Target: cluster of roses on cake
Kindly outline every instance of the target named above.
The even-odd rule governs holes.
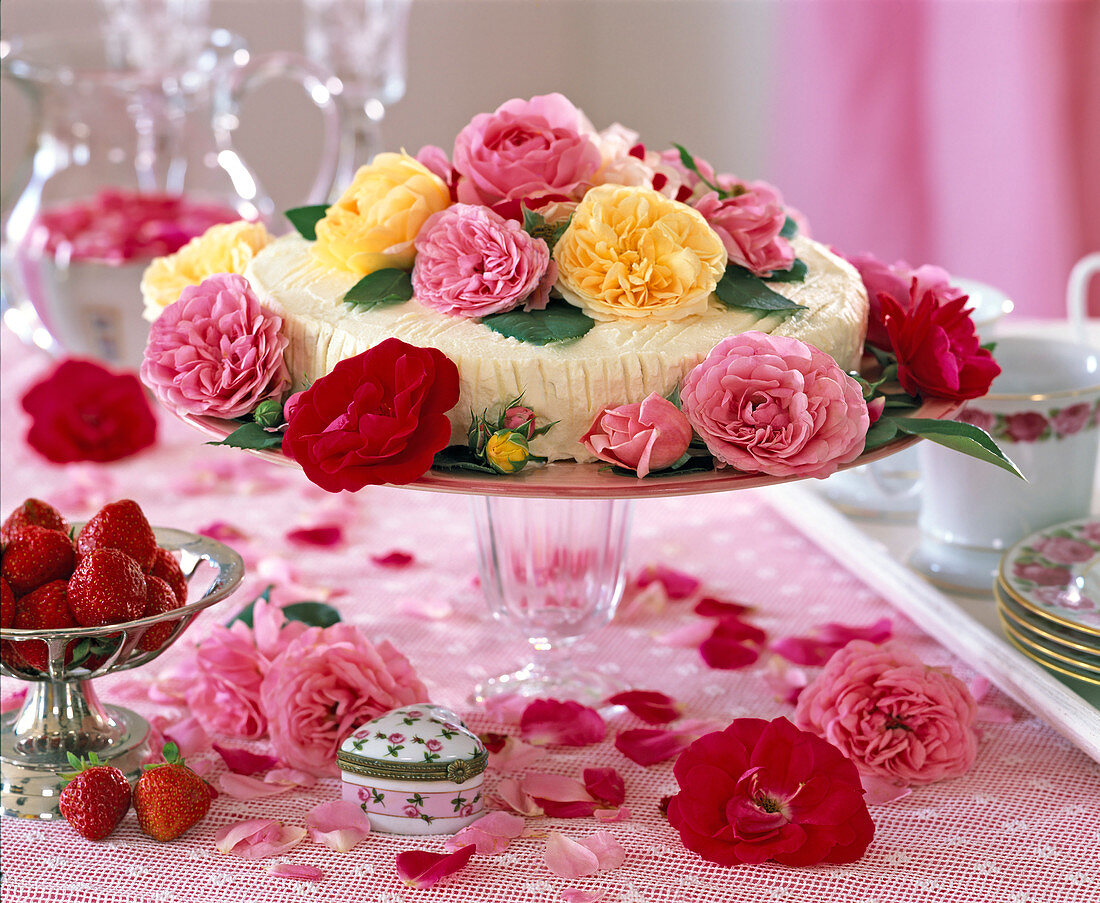
[[[479,114],[458,134],[451,154],[430,145],[416,155],[380,153],[315,224],[314,258],[323,264],[364,277],[381,270],[408,271],[418,303],[454,317],[482,318],[510,311],[545,310],[552,290],[593,320],[672,320],[703,313],[729,264],[764,278],[793,267],[795,254],[783,233],[788,214],[777,191],[766,183],[741,181],[679,151],[652,152],[620,125],[598,134],[582,113],[560,94],[507,101],[493,113]],[[720,465],[779,476],[826,476],[861,454],[867,429],[882,408],[872,391],[847,374],[827,355],[797,340],[750,332],[720,342],[683,381],[679,405],[659,396],[602,410],[582,442],[596,458],[645,474],[682,464],[695,433]],[[143,282],[147,313],[156,316],[141,375],[163,402],[180,411],[229,418],[248,417],[265,398],[282,401],[290,386],[279,319],[264,308],[240,274],[268,237],[260,224],[217,225],[173,256],[153,262]],[[383,482],[407,483],[420,477],[450,440],[446,414],[458,401],[458,369],[442,353],[392,339],[346,361],[287,402],[282,447],[316,483],[334,491]],[[897,354],[897,377],[907,393],[960,399],[984,394],[998,367],[980,346],[968,314],[947,284],[907,279],[892,301],[873,304],[888,352]],[[515,431],[508,462],[487,461],[502,472],[514,472],[527,437]]]

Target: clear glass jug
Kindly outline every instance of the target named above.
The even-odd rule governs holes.
[[[51,35],[0,42],[0,71],[27,93],[34,117],[35,144],[3,200],[2,268],[5,322],[24,338],[52,352],[89,356],[135,368],[139,363],[149,327],[141,318],[140,278],[150,258],[173,252],[214,223],[243,219],[270,221],[274,205],[232,144],[241,100],[258,83],[277,76],[297,79],[323,114],[326,144],[308,203],[322,202],[329,194],[335,172],[341,126],[339,113],[326,86],[327,71],[291,54],[274,54],[252,59],[243,39],[219,28],[166,47],[157,65],[133,65],[95,34]]]

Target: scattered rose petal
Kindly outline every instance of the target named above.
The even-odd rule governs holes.
[[[226,747],[215,741],[212,745],[213,750],[222,758],[228,768],[235,773],[245,775],[252,775],[270,770],[279,764],[279,760],[273,756],[265,754],[258,754],[242,748]]]
[[[18,709],[22,706],[27,694],[27,688],[23,686],[9,693],[4,694],[0,701],[0,713],[6,713]]]
[[[309,787],[315,785],[318,779],[316,775],[299,769],[287,767],[273,768],[264,777],[265,782],[271,784],[285,784],[294,786]]]
[[[622,705],[638,718],[651,724],[664,724],[675,720],[681,716],[681,707],[669,696],[661,692],[642,690],[633,690],[615,694],[606,701],[613,705]]]
[[[184,671],[161,675],[150,684],[147,691],[147,696],[150,701],[165,706],[186,706],[186,690],[195,682],[195,676],[193,667],[189,667]]]
[[[884,777],[861,772],[860,780],[865,792],[864,799],[867,806],[885,805],[907,796],[912,792],[909,787],[890,780]]]
[[[699,580],[683,572],[661,565],[651,565],[646,568],[635,578],[635,582],[639,587],[643,588],[654,582],[660,583],[671,600],[681,600],[687,598],[697,592],[701,585]]]
[[[662,584],[654,582],[643,588],[630,583],[625,589],[622,600],[616,611],[615,619],[621,622],[637,618],[660,615],[667,609],[670,600]]]
[[[560,893],[564,903],[598,903],[603,900],[607,893],[606,889],[595,891],[591,891],[574,888],[563,888]]]
[[[599,862],[599,870],[607,870],[617,868],[625,861],[626,853],[622,846],[610,832],[601,830],[585,838],[581,838],[580,842],[595,853]]]
[[[545,757],[546,751],[542,748],[531,745],[511,736],[505,736],[500,746],[495,750],[490,750],[492,766],[499,771],[523,771],[536,760]]]
[[[733,616],[737,617],[752,610],[752,606],[737,602],[722,600],[712,597],[703,597],[693,608],[694,613],[703,617],[716,617],[721,618]]]
[[[188,763],[188,766],[192,771],[201,776],[205,776],[211,773],[214,768],[214,763],[208,758],[191,759]],[[217,794],[215,788],[209,787],[210,791],[214,794],[212,798],[216,798]]]
[[[723,618],[714,628],[709,638],[700,645],[699,651],[705,663],[713,669],[734,670],[753,664],[760,656],[758,644],[764,642],[765,634],[760,629],[734,618]]]
[[[554,744],[568,746],[583,746],[598,742],[605,737],[606,725],[598,712],[577,702],[548,699],[539,699],[531,702],[524,710],[520,720],[521,737],[524,741],[537,745]]]
[[[221,542],[229,542],[246,538],[246,534],[230,523],[223,521],[215,521],[208,525],[197,530],[198,534],[215,540]]]
[[[537,805],[530,795],[524,791],[519,780],[514,778],[504,778],[498,782],[496,792],[501,801],[509,808],[521,815],[532,817],[544,815],[542,808]]]
[[[280,863],[270,867],[267,873],[273,877],[285,878],[295,880],[319,881],[324,879],[324,873],[316,867],[304,864],[290,863]]]
[[[683,625],[657,637],[656,641],[662,645],[678,648],[697,648],[710,637],[714,630],[714,623],[704,620],[692,620]]]
[[[232,773],[219,775],[217,783],[218,789],[230,796],[244,800],[256,800],[281,794],[290,790],[295,785],[288,783],[272,783],[256,777]]]
[[[483,744],[490,753],[498,753],[505,747],[510,735],[498,732],[485,732],[478,735]]]
[[[433,621],[443,620],[450,617],[453,613],[453,606],[449,600],[432,597],[416,597],[403,599],[398,606],[398,611],[407,615]]]
[[[530,700],[517,694],[511,693],[505,693],[488,699],[484,704],[487,715],[495,721],[506,724],[518,724],[525,710],[529,704]]]
[[[976,720],[983,722],[997,724],[1011,724],[1015,722],[1015,715],[1011,710],[1005,707],[988,705],[979,705],[977,709]]]
[[[647,766],[666,760],[676,755],[692,743],[694,738],[694,734],[677,731],[666,731],[650,728],[622,731],[614,741],[617,749],[637,764]]]
[[[408,567],[414,563],[415,559],[414,554],[400,550],[392,550],[382,555],[373,555],[369,558],[374,564],[382,567],[398,569]]]
[[[625,852],[621,846],[609,832],[601,831],[576,841],[557,832],[551,832],[546,842],[545,861],[550,870],[561,877],[575,878],[593,874],[598,871],[616,868],[625,860]]]
[[[772,644],[770,649],[795,664],[807,666],[823,666],[833,654],[852,640],[861,639],[877,644],[884,642],[892,636],[892,619],[884,617],[866,627],[854,627],[833,622],[827,623],[815,629],[810,637],[783,637]]]
[[[306,829],[288,827],[273,819],[256,818],[224,826],[218,830],[215,836],[216,846],[219,852],[233,855],[246,859],[260,859],[281,855],[301,842],[306,835]]]
[[[463,868],[469,861],[475,850],[475,844],[470,844],[450,853],[443,854],[426,851],[414,850],[398,853],[396,859],[396,867],[398,875],[405,884],[412,888],[423,889],[431,887],[443,878]]]
[[[181,757],[185,758],[196,754],[205,749],[209,744],[209,739],[203,726],[196,716],[189,717],[171,724],[160,724],[160,729],[165,738],[176,743]]]
[[[545,815],[552,818],[585,818],[592,817],[600,804],[594,801],[587,800],[557,801],[534,796],[534,802],[542,808]]]
[[[317,547],[332,547],[340,544],[343,540],[343,530],[341,526],[334,524],[326,524],[307,528],[298,528],[287,531],[285,538],[290,542],[297,545]]]
[[[306,822],[310,837],[314,842],[321,843],[339,852],[347,852],[353,848],[371,832],[369,819],[359,804],[348,800],[339,799],[324,802],[314,807],[307,815]]]
[[[585,788],[591,796],[613,807],[619,806],[625,801],[625,786],[622,776],[612,767],[594,767],[584,769],[583,774]]]
[[[594,800],[584,785],[577,779],[555,774],[535,772],[525,775],[521,782],[524,792],[533,797],[539,797],[558,802],[574,801],[579,800],[590,801]]]
[[[631,818],[631,811],[628,807],[622,806],[615,808],[608,808],[596,809],[593,814],[596,820],[607,823],[625,821]]]
[[[970,692],[975,701],[980,703],[989,691],[991,687],[991,682],[985,677],[981,675],[977,675],[967,685]]]
[[[450,851],[455,851],[468,844],[473,844],[477,853],[484,855],[495,855],[505,851],[511,840],[523,834],[525,820],[520,816],[501,811],[493,811],[463,828],[456,834],[444,840],[444,847]]]
[[[801,692],[809,682],[809,677],[803,669],[790,664],[781,657],[777,655],[769,658],[763,678],[777,699],[790,705],[795,705]]]

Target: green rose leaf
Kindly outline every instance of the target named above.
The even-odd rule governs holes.
[[[788,215],[785,220],[783,226],[780,231],[779,235],[784,238],[789,239],[793,238],[798,233],[798,227],[797,223],[792,217]]]
[[[898,429],[895,421],[890,418],[882,417],[870,427],[865,437],[864,452],[873,450],[893,440],[897,435]]]
[[[728,308],[741,308],[772,312],[790,312],[806,308],[771,290],[760,277],[756,276],[745,268],[735,265],[727,265],[725,272],[717,285],[715,292],[719,300]]]
[[[557,243],[568,227],[572,219],[572,215],[566,220],[557,224],[548,223],[541,214],[521,205],[523,216],[523,229],[534,238],[542,239],[546,243],[551,254],[552,254]]]
[[[288,209],[284,214],[301,236],[311,241],[316,241],[316,225],[326,214],[328,205],[311,205]]]
[[[223,446],[252,450],[281,449],[283,437],[282,432],[269,432],[255,422],[249,422],[236,429],[223,440],[216,442],[206,442],[210,445]]]
[[[955,421],[917,418],[899,418],[892,419],[899,431],[924,438],[996,466],[1020,478],[1025,479],[1015,464],[998,447],[991,437],[984,431],[972,424]]]
[[[577,308],[565,302],[552,302],[543,310],[522,311],[518,309],[482,318],[482,324],[493,331],[529,344],[541,345],[574,340],[584,335],[595,325],[595,321]]]
[[[448,447],[436,454],[433,463],[433,469],[438,469],[444,471],[470,471],[498,475],[498,471],[489,466],[476,457],[470,448],[466,446],[456,445]]]
[[[788,270],[780,271],[774,271],[768,276],[763,278],[769,282],[800,282],[804,280],[808,271],[807,265],[800,259],[796,259]]]
[[[395,268],[385,268],[366,275],[347,291],[343,299],[347,303],[362,309],[368,309],[381,305],[388,305],[404,303],[413,297],[411,274],[407,271]]]
[[[299,621],[309,626],[328,627],[341,621],[341,616],[335,608],[324,603],[312,601],[303,601],[290,604],[282,608],[283,615],[289,621]],[[261,600],[269,602],[274,585],[268,585],[263,592],[244,607],[225,626],[230,626],[239,620],[251,629],[254,625],[254,606]]]

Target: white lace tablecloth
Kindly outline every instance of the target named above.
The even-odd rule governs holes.
[[[626,759],[610,742],[619,729],[643,725],[627,714],[610,724],[608,740],[596,746],[548,753],[539,769],[577,776],[585,765],[615,766],[625,778],[631,820],[601,827],[590,819],[546,820],[546,826],[577,837],[607,826],[627,851],[620,869],[569,882],[546,869],[542,839],[518,839],[503,856],[476,856],[466,869],[431,890],[409,890],[396,875],[394,857],[407,848],[442,850],[441,841],[374,834],[345,855],[306,841],[284,858],[320,868],[327,877],[316,885],[269,877],[266,864],[218,854],[213,843],[217,828],[246,817],[267,816],[300,826],[310,808],[339,792],[333,779],[295,794],[248,802],[221,795],[205,820],[176,842],[160,845],[141,834],[132,813],[106,843],[82,840],[64,823],[1,822],[3,903],[161,901],[266,903],[310,898],[361,903],[550,903],[568,886],[604,891],[607,903],[672,903],[676,901],[767,901],[1078,903],[1100,899],[1100,773],[1094,762],[1038,720],[995,692],[984,701],[1010,710],[1012,723],[984,723],[978,763],[962,778],[917,789],[906,798],[872,809],[877,835],[864,857],[853,865],[792,868],[771,864],[728,869],[712,866],[684,848],[657,808],[661,798],[675,791],[671,761],[644,769]],[[31,494],[52,501],[76,519],[107,501],[129,496],[140,502],[153,523],[195,530],[221,520],[237,528],[252,572],[240,593],[205,613],[179,644],[149,667],[100,680],[100,696],[150,716],[183,714],[152,704],[145,694],[149,684],[268,580],[293,581],[299,598],[326,598],[374,639],[389,638],[410,658],[437,701],[455,706],[475,730],[514,730],[468,708],[464,696],[476,680],[522,660],[525,641],[492,626],[474,581],[476,568],[469,512],[464,498],[382,488],[332,497],[311,486],[295,471],[264,464],[240,452],[212,448],[171,418],[162,417],[159,444],[135,458],[109,465],[52,466],[39,458],[22,442],[26,426],[17,398],[50,364],[45,357],[22,347],[5,330],[2,347],[0,508],[4,515]],[[895,619],[895,632],[929,663],[950,665],[966,681],[974,672],[903,618],[859,577],[868,549],[848,548],[840,561],[825,553],[768,506],[766,491],[637,502],[629,565],[669,564],[702,578],[713,595],[756,605],[754,620],[773,637],[800,633],[825,620],[864,625],[886,615]],[[675,648],[654,641],[695,616],[672,603],[662,611],[636,611],[580,643],[578,658],[616,677],[626,688],[663,689],[685,705],[687,717],[727,722],[734,717],[790,715],[765,681],[763,663],[740,671],[710,671],[695,649]],[[287,529],[321,523],[342,523],[346,542],[332,549],[302,548],[286,540]],[[370,560],[395,548],[410,551],[416,562],[405,570],[384,569]],[[225,767],[213,753],[198,755],[215,761],[213,776]]]

